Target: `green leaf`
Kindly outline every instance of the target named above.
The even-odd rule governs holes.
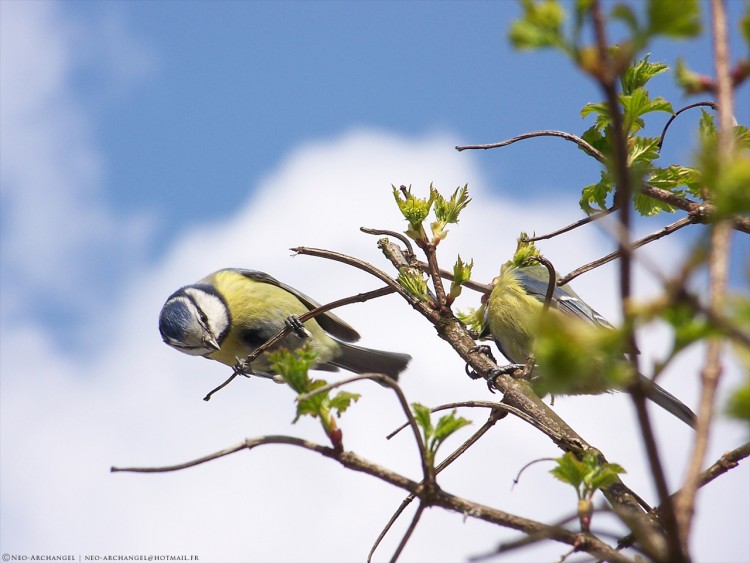
[[[608,173],[604,169],[601,173],[601,178],[598,183],[589,185],[583,188],[581,197],[579,204],[583,211],[590,214],[607,209],[606,199],[614,189],[614,185]]]
[[[726,409],[727,414],[733,418],[750,422],[750,377],[746,377],[745,383],[733,390],[729,398]]]
[[[587,466],[576,458],[571,452],[567,452],[561,457],[556,459],[557,465],[549,472],[556,478],[564,483],[572,485],[578,490],[588,472]]]
[[[271,365],[272,370],[281,375],[287,384],[299,394],[307,393],[310,389],[310,380],[308,376],[308,371],[318,354],[307,344],[304,346],[293,353],[284,348],[278,350],[268,355]]]
[[[399,271],[397,279],[400,285],[412,295],[422,301],[429,301],[430,297],[426,282],[424,275],[421,271],[414,268],[402,267]]]
[[[664,72],[669,69],[668,65],[661,63],[653,63],[649,62],[649,55],[646,55],[643,59],[631,64],[621,76],[621,84],[623,95],[630,95],[637,89],[645,87],[649,80],[655,76]]]
[[[468,312],[457,311],[456,315],[459,320],[471,330],[478,333],[481,333],[484,327],[484,319],[486,308],[486,304],[482,304],[478,309],[470,308]]]
[[[653,35],[662,35],[674,38],[687,38],[697,36],[701,31],[700,11],[698,0],[650,0],[648,4],[648,34]]]
[[[611,15],[612,19],[623,21],[629,29],[632,35],[637,36],[641,34],[640,28],[635,14],[631,7],[625,4],[619,3],[612,8]]]
[[[609,125],[611,120],[610,118],[609,105],[605,102],[600,102],[598,103],[587,103],[582,109],[580,113],[582,118],[586,118],[589,114],[595,114],[596,116],[595,122],[596,130],[600,131]]]
[[[409,228],[406,233],[414,240],[418,241],[424,238],[422,224],[429,214],[433,201],[433,196],[432,191],[429,199],[419,198],[412,193],[410,187],[404,191],[392,185],[393,191],[393,195],[402,214],[409,224]]]
[[[643,163],[649,164],[654,160],[659,158],[659,138],[653,138],[636,136],[630,139],[629,147],[628,164],[632,166],[636,164]]]
[[[320,393],[302,401],[297,400],[297,409],[294,423],[302,416],[311,416],[315,418],[325,414],[327,400],[327,393]],[[309,393],[321,387],[325,386],[327,382],[323,380],[310,380],[304,392],[300,392],[299,394]]]
[[[541,253],[533,241],[527,241],[528,237],[527,232],[521,232],[517,240],[517,247],[512,259],[509,264],[516,268],[519,268],[528,265],[531,259],[541,256]]]
[[[455,224],[458,223],[460,213],[468,204],[471,200],[468,195],[468,184],[456,189],[448,201],[431,185],[430,187],[431,199],[434,200],[434,211],[437,220],[431,223],[431,229],[433,236],[433,242],[436,243],[444,239],[447,235],[447,231],[446,226],[451,223]]]
[[[455,432],[464,427],[471,424],[471,421],[464,418],[456,416],[456,410],[454,409],[450,414],[440,417],[434,431],[434,439],[437,445],[441,444]]]
[[[535,371],[539,376],[533,383],[532,388],[541,396],[546,394],[559,395],[596,394],[615,389],[623,389],[633,377],[632,366],[625,359],[624,353],[626,348],[625,331],[621,329],[606,329],[559,313],[553,309],[550,313],[542,317],[538,326],[535,354],[538,366]]]
[[[735,152],[732,158],[725,163],[719,170],[712,193],[715,197],[714,201],[719,215],[728,217],[737,214],[750,214],[750,157],[745,153]]]
[[[512,45],[519,50],[532,50],[550,47],[562,48],[565,44],[562,33],[562,28],[565,18],[565,10],[556,0],[537,1],[533,0],[523,0],[522,4],[524,12],[521,18],[513,23],[509,31],[509,38]]]
[[[710,77],[691,71],[687,66],[682,59],[678,59],[675,68],[675,80],[677,84],[683,91],[685,95],[697,94],[703,92],[711,91],[713,85]]]
[[[616,482],[618,479],[617,475],[626,471],[619,464],[605,463],[591,471],[586,477],[584,481],[588,490],[592,493],[597,490],[604,488]]]
[[[693,307],[682,303],[677,304],[667,307],[662,311],[661,316],[673,327],[673,354],[680,352],[689,346],[712,335],[718,335],[718,331],[709,323],[705,317],[697,316]]]
[[[453,269],[453,280],[451,281],[450,296],[453,301],[461,294],[462,286],[465,283],[470,280],[473,266],[473,259],[469,264],[463,262],[459,254]]]
[[[701,139],[705,142],[711,141],[715,141],[717,133],[717,131],[714,120],[713,115],[706,111],[705,109],[701,108],[701,118],[699,122],[699,131]]]
[[[628,95],[621,95],[619,99],[624,111],[624,128],[631,134],[636,132],[644,126],[644,121],[640,118],[645,114],[656,111],[673,113],[671,103],[660,97],[650,100],[647,89],[641,87],[633,90],[632,94]]]
[[[418,425],[422,429],[426,442],[433,436],[433,428],[431,420],[431,413],[429,408],[417,402],[411,404],[415,419]]]
[[[681,196],[684,195],[684,190],[677,189],[684,186],[692,193],[698,194],[700,189],[701,176],[699,172],[693,168],[676,165],[671,165],[667,168],[653,168],[648,178],[646,183],[652,186],[669,191]]]
[[[458,223],[460,213],[468,204],[471,200],[468,193],[468,183],[462,187],[458,187],[453,193],[448,201],[431,186],[431,198],[435,203],[434,209],[435,215],[438,220],[447,224],[453,223],[454,224]]]
[[[608,155],[611,154],[611,145],[608,138],[596,124],[584,132],[581,138],[604,155]]]
[[[349,408],[352,402],[357,402],[361,396],[360,394],[343,391],[339,391],[334,397],[330,399],[329,408],[335,411],[338,417]]]

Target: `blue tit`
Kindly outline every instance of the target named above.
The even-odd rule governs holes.
[[[301,315],[318,306],[315,301],[263,272],[240,269],[223,269],[209,275],[194,284],[183,287],[170,296],[161,310],[159,321],[159,330],[165,343],[186,354],[206,357],[233,367],[285,327],[288,317]],[[315,370],[336,371],[341,368],[357,373],[373,372],[385,374],[396,380],[411,359],[410,355],[369,349],[348,344],[359,339],[359,333],[333,313],[327,312],[303,323],[307,334],[297,331],[287,336],[276,346],[294,350],[308,342],[317,354]],[[255,372],[273,373],[265,352],[253,362],[252,367]]]
[[[549,270],[538,262],[528,266],[517,267],[509,263],[503,267],[499,276],[493,280],[493,288],[485,305],[483,330],[480,336],[493,339],[502,354],[512,363],[524,364],[532,351],[548,288]],[[609,322],[581,299],[568,285],[560,287],[555,286],[550,304],[549,315],[565,315],[569,323],[573,318],[589,327],[614,328]],[[648,398],[690,426],[695,427],[695,414],[685,405],[675,397],[659,386],[640,374]],[[571,389],[569,394],[597,394],[612,391],[602,379],[597,382],[581,382],[579,387]]]

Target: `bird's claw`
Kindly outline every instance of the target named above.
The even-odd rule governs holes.
[[[286,325],[290,327],[295,334],[297,336],[301,339],[313,338],[311,334],[304,326],[297,316],[291,314],[286,320]]]
[[[496,361],[491,351],[490,346],[486,345],[477,345],[469,350],[470,353],[474,352],[478,352],[483,354],[496,363]]]
[[[245,377],[249,377],[254,374],[251,363],[243,359],[236,358],[236,362],[233,369],[237,374]]]

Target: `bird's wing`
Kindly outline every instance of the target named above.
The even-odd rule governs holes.
[[[551,306],[556,308],[565,313],[584,320],[592,324],[602,326],[609,328],[614,328],[606,319],[587,304],[574,292],[565,286],[561,287],[555,286],[553,293]],[[540,301],[544,302],[547,292],[548,286],[548,281],[534,278],[523,272],[523,269],[518,269],[516,273],[518,279],[529,295],[533,296]]]
[[[360,335],[353,327],[331,312],[325,312],[315,317],[315,319],[324,330],[334,336],[346,342],[354,342],[360,339]],[[274,285],[290,293],[296,297],[310,310],[320,306],[316,301],[297,290],[279,281],[266,273],[254,270],[240,269],[235,268],[234,271],[248,278],[261,283],[266,283]]]

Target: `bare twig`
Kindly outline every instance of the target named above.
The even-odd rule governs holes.
[[[590,215],[570,224],[552,232],[542,235],[531,237],[526,236],[522,237],[523,242],[534,242],[542,240],[547,240],[555,237],[602,218],[607,216],[616,210],[614,206],[606,210],[597,212]]]
[[[677,499],[679,510],[679,524],[683,543],[687,544],[693,518],[696,493],[699,485],[700,471],[708,446],[709,432],[713,416],[715,396],[721,373],[721,360],[724,344],[721,338],[709,338],[705,363],[701,373],[701,390],[696,427],[696,438],[683,488]],[[712,32],[718,103],[719,124],[717,150],[718,165],[721,170],[731,160],[734,146],[732,85],[729,68],[729,52],[725,6],[723,0],[711,0]],[[709,309],[720,313],[724,308],[729,267],[729,254],[731,241],[732,227],[730,221],[722,220],[712,225],[708,260],[709,276]]]
[[[293,330],[291,326],[286,326],[247,356],[241,366],[236,367],[230,377],[217,387],[213,389],[204,397],[204,401],[209,401],[215,393],[219,391],[225,387],[239,375],[245,375],[243,368],[248,366],[264,352],[270,349],[285,337],[290,334]],[[315,308],[299,316],[299,320],[303,323],[321,314],[336,308],[351,304],[365,301],[390,294],[394,292],[393,288],[387,287],[386,287],[340,299]],[[266,374],[255,374],[251,372],[253,375],[268,378],[275,380],[273,377]]]
[[[420,519],[423,512],[426,507],[424,503],[420,503],[411,521],[409,526],[391,558],[391,563],[395,563],[402,552],[408,541],[411,537]]]
[[[682,113],[687,110],[692,109],[696,107],[706,106],[710,107],[715,110],[717,110],[717,105],[713,102],[707,101],[703,101],[687,105],[674,113],[672,115],[666,123],[660,136],[660,139],[658,145],[658,150],[661,151],[666,134],[669,127],[676,118]]]
[[[620,296],[623,318],[629,318],[626,308],[631,296],[632,274],[632,262],[630,257],[631,205],[633,191],[628,163],[627,133],[624,129],[624,121],[619,102],[616,84],[617,74],[610,53],[600,0],[594,0],[591,5],[591,13],[596,41],[600,70],[597,78],[604,93],[609,110],[613,147],[613,174],[615,181],[614,205],[618,210],[620,233],[618,240],[618,249],[623,255],[620,265]],[[630,393],[635,405],[647,455],[661,503],[665,506],[663,522],[667,545],[667,558],[675,562],[686,560],[686,555],[681,544],[674,508],[671,502],[664,472],[646,406],[646,393],[641,384],[637,383],[631,386]],[[627,345],[628,357],[634,373],[639,373],[637,347],[634,329],[630,326],[627,333]],[[643,546],[650,549],[656,546]]]
[[[434,470],[428,461],[426,446],[422,437],[415,419],[403,391],[397,382],[383,374],[373,373],[366,373],[352,376],[336,382],[329,383],[297,398],[298,403],[304,401],[314,396],[348,384],[357,381],[366,379],[376,381],[392,389],[396,394],[400,405],[404,414],[407,419],[407,425],[412,429],[419,451],[423,473],[423,479],[429,483],[434,480]]]
[[[436,475],[452,463],[470,447],[480,439],[504,414],[501,414],[496,403],[487,421],[468,439],[444,460],[436,466],[435,471]],[[378,547],[393,525],[403,512],[416,497],[414,494],[409,494],[394,513],[381,531],[378,537],[375,541],[368,555],[367,562],[369,563]],[[447,408],[456,408],[448,405],[444,405],[430,410],[434,412]],[[396,433],[392,433],[389,438]]]
[[[698,222],[693,216],[688,216],[673,223],[667,226],[662,229],[632,243],[629,248],[629,252],[646,245],[686,226]],[[582,274],[601,266],[622,256],[621,250],[618,250],[582,266],[574,270],[565,276],[561,277],[558,281],[558,285],[563,286]]]
[[[503,147],[528,138],[548,136],[559,137],[575,143],[588,154],[600,162],[605,162],[605,159],[601,152],[581,138],[577,136],[563,131],[551,130],[541,130],[527,133],[496,143],[480,145],[468,145],[455,147],[457,151],[472,150],[485,150]]]
[[[742,460],[750,457],[750,441],[739,447],[724,454],[713,464],[698,475],[698,488],[702,488],[720,476],[737,467]],[[631,534],[618,541],[618,548],[629,547],[635,543],[635,537]],[[677,502],[681,494],[683,494],[683,488],[672,494],[673,499]],[[660,507],[656,507],[655,511],[660,513]]]
[[[740,461],[750,456],[750,441],[737,448],[724,454],[713,464],[699,475],[698,481],[699,487],[703,487],[728,471],[738,466]]]
[[[398,239],[407,248],[408,252],[411,256],[416,256],[410,239],[402,233],[389,230],[377,229],[362,227],[359,230],[365,233],[370,234],[381,236],[383,235],[387,236],[391,236]]]
[[[483,284],[472,280],[468,280],[462,284],[463,286],[483,294],[491,292],[492,286],[487,284]],[[453,281],[455,278],[452,272],[443,269],[439,269],[440,277]],[[417,266],[424,272],[429,272],[429,265],[425,262],[417,261]]]
[[[285,444],[313,451],[338,462],[348,469],[368,474],[421,497],[422,491],[421,485],[389,469],[371,462],[352,452],[342,451],[295,437],[274,435],[245,440],[237,445],[191,461],[171,466],[155,467],[112,467],[111,472],[141,472],[150,473],[174,471],[201,464],[245,449],[252,450],[259,446],[274,444]],[[573,533],[563,529],[551,527],[535,521],[523,518],[452,495],[435,487],[431,492],[429,498],[425,501],[427,505],[437,506],[489,522],[528,533],[546,532],[549,538],[570,545],[578,545],[580,549],[602,559],[614,561],[627,561],[624,557],[600,540],[592,536]]]
[[[477,401],[459,401],[438,406],[431,409],[431,413],[457,408],[486,408],[496,410],[500,410],[506,413],[511,413],[535,427],[539,424],[523,411],[512,406],[501,402]],[[391,439],[409,425],[405,423],[386,436],[386,439]]]

